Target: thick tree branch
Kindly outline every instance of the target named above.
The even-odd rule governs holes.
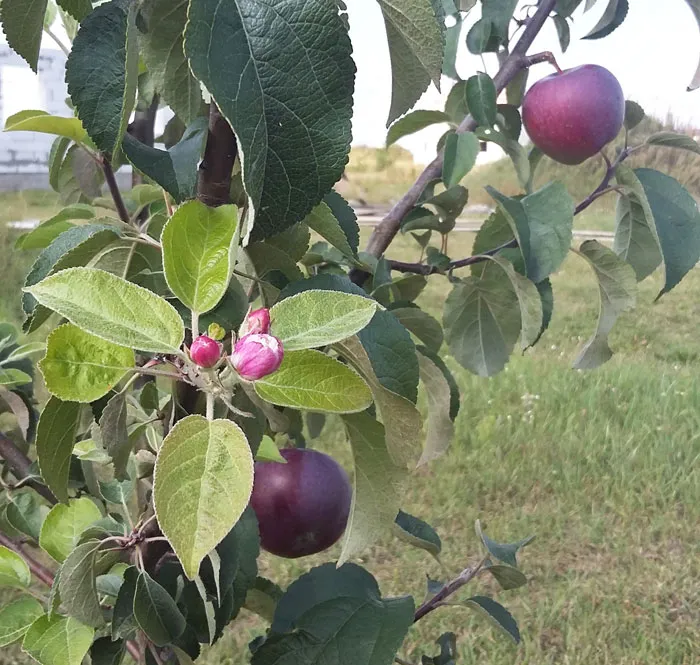
[[[0,432],[0,458],[4,459],[15,476],[19,480],[23,480],[32,475],[31,470],[32,461],[16,446],[12,440]],[[57,503],[57,499],[49,489],[49,488],[37,481],[32,479],[26,481],[24,484],[31,487],[38,493],[53,505]]]
[[[235,136],[228,122],[223,116],[213,101],[210,106],[208,135],[203,159],[199,169],[197,196],[199,200],[209,206],[214,207],[229,203],[233,168],[237,153],[237,145]]]
[[[100,160],[105,179],[111,195],[115,204],[117,212],[121,220],[127,224],[131,223],[130,217],[125,205],[123,198],[119,189],[115,174],[112,166],[110,157],[102,153]]]
[[[376,257],[380,257],[386,250],[399,230],[401,221],[416,203],[425,186],[431,181],[441,176],[443,161],[442,151],[426,168],[406,194],[375,228],[368,242],[366,251]],[[530,19],[522,35],[494,78],[496,88],[499,94],[527,64],[526,53],[555,6],[557,0],[542,0],[536,12]],[[457,129],[458,133],[473,131],[478,124],[469,114]],[[368,275],[360,270],[354,270],[351,274],[351,279],[356,283],[363,283]]]
[[[5,535],[0,532],[0,544],[12,550],[18,554],[24,559],[33,575],[47,586],[51,587],[54,580],[54,574],[33,558],[33,556],[24,549],[21,544],[17,543]]]

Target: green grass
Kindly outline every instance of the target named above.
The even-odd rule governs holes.
[[[431,522],[444,538],[443,570],[426,554],[391,538],[371,549],[359,561],[378,577],[383,593],[423,595],[425,574],[442,579],[479,559],[479,550],[472,523],[479,517],[493,538],[509,540],[536,533],[536,541],[521,553],[520,563],[530,582],[516,592],[501,592],[485,577],[464,592],[493,593],[518,619],[524,640],[518,649],[467,610],[438,610],[412,629],[400,655],[416,664],[442,631],[457,632],[461,665],[690,665],[698,662],[700,589],[700,385],[696,372],[700,361],[699,312],[700,271],[693,271],[680,286],[653,305],[662,282],[659,275],[641,285],[638,309],[623,315],[610,340],[616,357],[601,369],[585,373],[569,369],[577,349],[595,327],[598,289],[584,261],[572,255],[553,279],[556,306],[551,327],[535,349],[514,358],[503,373],[490,379],[478,379],[450,363],[464,392],[453,447],[441,460],[414,474],[403,508]],[[246,643],[266,628],[256,617],[244,613],[217,645],[205,651],[204,665],[238,665],[248,661]],[[285,585],[302,572],[337,555],[338,547],[322,555],[293,561],[263,555],[260,572]],[[351,456],[337,421],[331,421],[318,444],[350,468]],[[435,278],[421,297],[421,304],[438,317],[448,286],[443,278]],[[473,236],[459,233],[449,243],[454,256],[467,256]],[[392,256],[415,260],[416,247],[400,237],[391,249]],[[9,647],[0,656],[2,665],[31,662]]]

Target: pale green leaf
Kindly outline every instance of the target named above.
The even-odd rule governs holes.
[[[234,253],[234,240],[237,223],[237,208],[232,205],[211,208],[198,201],[191,201],[181,205],[164,227],[161,238],[164,272],[168,285],[178,299],[190,309],[201,314],[214,308],[226,292],[233,267]]]
[[[428,406],[428,415],[426,423],[426,438],[421,457],[417,465],[426,464],[442,456],[447,450],[454,436],[454,425],[450,417],[451,397],[451,388],[440,368],[427,357],[419,353],[418,358],[421,380],[425,389]]]
[[[352,413],[364,410],[372,403],[372,395],[368,386],[360,375],[342,363],[318,351],[308,350],[286,352],[279,370],[255,382],[255,390],[260,397],[273,404],[312,411],[335,413]]]
[[[281,455],[277,445],[271,437],[264,435],[261,441],[255,456],[256,461],[275,462],[285,464],[287,463],[286,459]]]
[[[354,479],[354,490],[349,517],[338,562],[339,566],[373,545],[392,530],[395,518],[399,510],[407,478],[407,471],[404,465],[398,466],[392,460],[387,449],[384,426],[366,413],[343,416],[347,433],[352,447],[355,470]]]
[[[50,393],[62,400],[78,402],[92,402],[107,394],[135,364],[134,353],[132,349],[111,343],[84,331],[72,324],[66,324],[57,328],[49,335],[45,357],[38,364]]]
[[[4,647],[22,638],[34,621],[44,614],[44,609],[40,603],[35,599],[31,597],[22,597],[3,606],[0,610],[0,647]]]
[[[0,386],[3,386],[8,389],[11,389],[18,386],[28,384],[32,382],[32,377],[26,373],[16,368],[6,368],[0,367]]]
[[[22,557],[12,550],[0,544],[0,587],[28,588],[31,583],[31,573],[28,565]]]
[[[74,41],[66,65],[66,79],[69,94],[82,124],[96,145],[103,151],[111,155],[119,150],[130,116],[135,104],[138,73],[138,50],[136,24],[136,7],[126,0],[113,0],[98,7],[85,18]]]
[[[185,618],[168,592],[146,572],[141,572],[137,580],[133,606],[135,619],[141,629],[152,643],[159,647],[165,646],[175,641],[184,631],[186,627]]]
[[[328,205],[322,201],[310,212],[304,220],[305,224],[326,240],[352,262],[356,262],[356,254],[351,247],[348,238]]]
[[[36,441],[36,448],[38,461],[42,477],[47,485],[58,499],[64,503],[68,501],[68,482],[71,456],[80,415],[81,406],[77,403],[68,401],[62,401],[53,395],[48,401],[41,414],[37,428]]]
[[[594,240],[588,240],[581,245],[579,253],[591,266],[596,276],[599,285],[600,301],[600,311],[596,330],[594,334],[583,346],[574,363],[575,369],[592,369],[602,364],[611,358],[613,353],[608,344],[608,336],[618,317],[625,311],[634,307],[636,303],[637,288],[635,274],[631,266],[620,258],[611,250]]]
[[[94,635],[94,629],[82,624],[74,618],[55,615],[51,618],[43,615],[33,623],[25,635],[22,649],[41,665],[81,665],[92,643]]]
[[[252,237],[256,240],[275,234],[303,219],[340,178],[346,164],[350,143],[354,65],[351,56],[351,42],[335,2],[307,3],[277,3],[248,0],[190,0],[185,38],[185,51],[194,75],[206,86],[235,132],[243,169],[243,180],[254,222]]]
[[[285,352],[325,346],[347,338],[361,330],[369,323],[377,309],[377,303],[367,298],[334,291],[309,290],[285,299],[273,306],[270,313],[272,323],[271,332],[282,341]]]
[[[20,346],[13,350],[7,357],[0,361],[0,365],[18,361],[44,351],[46,348],[46,344],[39,342],[31,342]]]
[[[646,139],[646,144],[648,145],[669,147],[681,149],[700,154],[700,144],[689,135],[665,131],[653,134]]]
[[[42,549],[48,553],[53,559],[61,564],[74,548],[84,530],[92,524],[102,518],[102,514],[96,504],[86,496],[78,499],[71,500],[68,505],[61,504],[54,506],[46,517],[42,526],[39,543]]]
[[[9,46],[23,58],[36,74],[37,69],[45,16],[48,0],[4,0],[0,5],[0,22]]]
[[[227,420],[208,421],[199,415],[192,415],[178,422],[164,440],[156,462],[154,480],[154,501],[160,527],[176,553],[188,578],[193,579],[198,575],[200,562],[228,533],[236,523],[248,503],[252,489],[253,473],[253,459],[246,437],[238,426]]]
[[[476,136],[471,131],[459,134],[453,134],[447,137],[445,144],[444,154],[443,173],[442,177],[446,187],[449,188],[459,184],[474,166],[480,150],[480,143]]]
[[[425,91],[432,80],[439,90],[443,61],[443,30],[430,0],[378,0],[384,19],[389,47],[392,72],[392,99],[387,125],[410,109]]]
[[[79,119],[74,117],[64,117],[51,115],[44,111],[36,110],[25,110],[11,116],[6,120],[4,132],[25,131],[43,133],[65,137],[77,143],[91,143],[88,136]]]
[[[158,353],[178,353],[184,338],[184,325],[177,311],[166,301],[145,289],[104,271],[87,268],[71,268],[57,273],[27,289],[41,304],[57,312],[82,329],[108,341],[136,349]]]
[[[410,135],[434,124],[447,123],[452,123],[453,119],[447,112],[434,111],[428,110],[415,110],[394,122],[389,129],[386,138],[386,148],[405,136]]]

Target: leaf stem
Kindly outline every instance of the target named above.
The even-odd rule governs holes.
[[[64,54],[67,58],[70,55],[70,51],[50,28],[44,28],[44,30],[48,36],[52,39]]]
[[[208,421],[214,420],[214,411],[215,399],[213,393],[207,391],[206,396],[206,417]]]
[[[100,161],[105,179],[116,207],[120,219],[126,224],[131,225],[131,220],[117,183],[115,174],[112,166],[110,157],[102,153]]]
[[[199,313],[193,310],[191,312],[191,328],[193,342],[196,337],[200,336],[199,335]]]

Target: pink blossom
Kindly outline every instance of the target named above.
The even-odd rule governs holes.
[[[270,329],[270,316],[269,309],[265,308],[260,308],[250,312],[242,324],[239,330],[239,339],[251,334],[268,334]]]
[[[208,368],[214,367],[221,357],[221,344],[215,340],[205,335],[201,335],[194,340],[190,348],[190,357],[199,367]]]
[[[282,362],[284,354],[282,343],[279,339],[271,335],[254,333],[244,336],[236,342],[231,359],[232,365],[241,377],[247,380],[255,381],[276,371]]]

